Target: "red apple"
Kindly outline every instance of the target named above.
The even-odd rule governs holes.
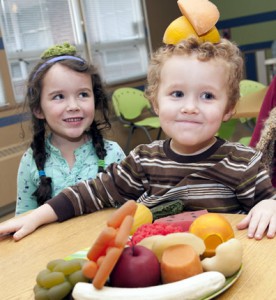
[[[145,287],[152,286],[160,284],[160,279],[161,273],[160,268],[160,264],[157,258],[154,253],[150,250],[143,246],[137,245],[133,245],[124,249],[119,259],[110,275],[110,285],[114,287]]]

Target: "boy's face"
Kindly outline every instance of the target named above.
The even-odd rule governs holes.
[[[172,138],[171,146],[174,151],[181,154],[191,154],[201,150],[211,144],[214,140],[214,136],[219,129],[222,121],[226,121],[232,116],[232,111],[226,111],[228,102],[227,93],[227,86],[228,70],[225,63],[221,60],[217,60],[213,59],[205,62],[200,61],[194,56],[173,56],[166,61],[161,71],[160,81],[155,110],[159,116],[162,128],[167,135]]]

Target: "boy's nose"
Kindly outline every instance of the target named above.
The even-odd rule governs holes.
[[[195,99],[190,98],[188,99],[189,98],[185,99],[184,100],[181,107],[181,113],[194,113],[198,111],[197,102]]]

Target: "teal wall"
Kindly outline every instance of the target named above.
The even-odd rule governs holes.
[[[258,80],[257,69],[256,51],[264,51],[265,60],[272,57],[271,49],[271,45],[274,40],[276,40],[276,0],[211,0],[218,8],[220,12],[220,19],[216,26],[222,32],[223,29],[230,29],[230,39],[238,44],[241,49],[244,53],[245,59],[246,78],[254,80]],[[270,77],[268,73],[266,77]]]
[[[271,11],[276,10],[276,1],[274,0],[211,0],[218,8],[220,12],[221,18],[221,20],[229,19],[244,16],[255,14],[258,14],[263,12],[267,12]]]
[[[220,12],[220,19],[218,25],[219,29],[221,24],[223,26],[228,24],[231,29],[231,39],[241,46],[244,45],[275,41],[276,39],[276,0],[213,0],[212,1],[218,8]]]

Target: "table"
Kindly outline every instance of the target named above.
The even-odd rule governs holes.
[[[45,268],[47,263],[51,260],[59,258],[63,258],[73,253],[86,247],[90,247],[95,239],[106,223],[107,216],[112,213],[113,209],[108,209],[96,213],[75,218],[62,223],[55,223],[41,227],[37,231],[18,242],[14,242],[11,237],[4,237],[0,242],[0,264],[1,268],[0,277],[1,286],[0,291],[0,299],[7,300],[25,300],[34,299],[33,288],[35,284],[36,275]],[[240,300],[255,299],[276,299],[275,281],[276,263],[276,238],[272,240],[265,238],[260,241],[248,239],[246,235],[247,231],[239,231],[235,229],[235,225],[245,216],[239,215],[233,215],[225,214],[226,218],[231,222],[235,231],[235,235],[242,243],[244,249],[243,266],[243,271],[240,277],[235,284],[222,294],[218,299],[231,299]]]

